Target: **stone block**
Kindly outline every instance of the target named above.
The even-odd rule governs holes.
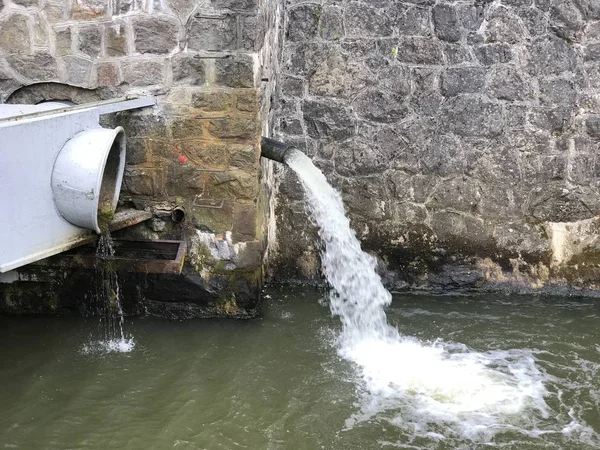
[[[153,168],[140,168],[128,167],[125,169],[123,181],[125,190],[131,194],[136,195],[159,198],[165,195],[165,185],[163,169]]]
[[[118,65],[114,63],[110,62],[104,62],[97,65],[97,85],[100,87],[111,87],[118,86],[122,82],[120,70]]]
[[[532,98],[533,94],[531,86],[520,72],[515,67],[501,65],[490,76],[488,88],[491,96],[501,100],[514,101],[521,101]]]
[[[114,24],[106,26],[106,52],[108,56],[118,57],[119,56],[123,56],[128,53],[127,48],[127,44],[126,29],[124,24],[118,23],[114,23]]]
[[[289,9],[288,14],[286,37],[290,42],[299,41],[305,41],[313,39],[318,35],[320,18],[323,12],[323,8],[321,5],[313,4],[300,4]]]
[[[302,136],[304,133],[304,129],[302,125],[302,121],[298,119],[292,118],[280,118],[278,124],[279,122],[279,128],[281,132],[287,135],[291,135]]]
[[[387,91],[374,89],[370,89],[360,93],[353,103],[354,109],[359,117],[376,122],[387,123],[397,122],[407,116],[409,111],[403,100],[402,96],[396,96]]]
[[[126,111],[117,114],[118,123],[124,127],[127,137],[149,138],[153,139],[164,138],[167,136],[167,125],[165,116],[152,114],[132,112]]]
[[[258,167],[259,157],[260,157],[258,149],[250,145],[238,145],[234,144],[229,146],[230,160],[230,166],[245,169],[255,169]]]
[[[471,33],[479,31],[485,17],[485,13],[486,9],[484,5],[480,4],[473,5],[471,4],[460,4],[456,5],[456,13],[459,22],[462,27]]]
[[[252,89],[252,90],[237,91],[236,107],[238,111],[248,113],[256,113],[259,107],[258,102],[257,91]]]
[[[138,165],[146,163],[151,157],[153,146],[154,148],[154,140],[141,138],[134,138],[127,136],[127,142],[126,163],[129,165]]]
[[[420,37],[407,37],[399,39],[397,54],[397,59],[402,62],[414,64],[424,64],[428,65],[443,64],[443,54],[441,45],[432,39]]]
[[[398,33],[402,36],[428,36],[431,34],[429,16],[429,10],[425,8],[420,8],[409,5],[399,5],[394,13],[395,17],[394,26],[398,28]]]
[[[533,4],[533,0],[503,0],[503,4],[507,6],[519,7],[523,7],[523,8],[532,6]]]
[[[213,136],[220,139],[256,139],[260,134],[259,124],[255,119],[235,118],[216,118],[208,120],[208,131]]]
[[[39,2],[38,0],[11,0],[16,4],[25,7],[30,7],[37,6]]]
[[[322,8],[322,13],[320,17],[319,34],[321,38],[329,40],[340,40],[345,34],[343,24],[343,11],[340,7],[334,6],[326,6]]]
[[[325,139],[342,140],[355,135],[355,121],[351,111],[344,104],[331,101],[319,100],[305,100],[302,104],[302,112],[307,128],[308,135],[313,138],[320,139]]]
[[[187,156],[189,161],[201,169],[214,170],[221,170],[229,168],[229,150],[227,145],[208,141],[196,140],[183,140],[175,142],[173,150],[177,155],[183,155]]]
[[[191,20],[187,26],[188,46],[189,50],[204,50],[211,51],[234,50],[237,46],[237,20],[235,16],[231,14],[227,14],[220,16],[203,16],[197,15]]]
[[[554,35],[546,35],[535,39],[529,47],[529,70],[533,75],[544,77],[553,74],[558,74],[567,71],[573,71],[577,63],[577,56],[573,47]]]
[[[345,205],[355,219],[366,219],[378,221],[384,219],[386,212],[385,207],[383,202],[374,202],[373,198],[384,198],[386,187],[384,177],[372,176],[370,177],[347,178],[342,181],[341,186],[341,190]]]
[[[347,177],[352,176],[364,176],[374,174],[380,174],[391,166],[391,155],[386,154],[379,145],[373,143],[361,137],[356,138],[340,143],[335,143],[328,146],[327,152],[333,150],[334,154],[332,159],[335,165],[335,170],[337,174]]]
[[[319,65],[309,79],[308,87],[311,94],[321,96],[341,97],[350,98],[369,84],[372,80],[371,73],[364,66],[350,58],[343,55],[337,52],[332,52],[327,57],[325,61]]]
[[[532,37],[537,36],[543,35],[548,31],[549,23],[548,16],[538,9],[534,8],[530,8],[528,9],[520,10],[519,15],[525,27],[529,33]]]
[[[62,58],[65,68],[68,84],[85,87],[90,85],[93,64],[90,59],[78,56],[66,56]]]
[[[413,93],[410,98],[410,105],[417,114],[423,114],[427,116],[437,115],[443,98],[438,89],[439,69],[431,68],[413,68],[412,73],[412,78],[415,84],[415,88]]]
[[[170,197],[177,196],[187,198],[193,198],[196,196],[204,198],[213,198],[208,196],[207,188],[212,171],[198,169],[195,164],[186,163],[182,164],[174,157],[171,161],[162,161],[162,166],[167,168],[167,191]]]
[[[513,58],[512,49],[510,45],[502,43],[497,43],[493,44],[488,44],[476,46],[474,49],[475,54],[480,63],[486,66],[490,66],[496,64],[510,62]]]
[[[44,48],[49,47],[49,28],[46,22],[43,18],[41,14],[36,12],[33,16],[33,46],[40,48]]]
[[[79,51],[93,58],[100,56],[101,50],[101,31],[99,27],[95,25],[88,25],[80,28],[78,34],[78,47]]]
[[[58,56],[64,56],[72,54],[72,33],[71,28],[65,28],[61,29],[55,29],[56,54]]]
[[[573,110],[569,107],[541,107],[532,109],[529,116],[529,120],[531,124],[544,130],[546,130],[552,133],[561,133],[566,129],[567,129],[572,119]]]
[[[216,84],[220,86],[239,88],[249,88],[254,87],[254,61],[251,56],[243,55],[236,55],[215,60],[216,78]]]
[[[134,19],[133,24],[135,50],[143,54],[147,53],[162,54],[170,53],[177,47],[179,40],[179,23],[176,19],[169,17],[148,17],[141,17]]]
[[[70,14],[72,19],[82,21],[97,19],[106,16],[108,11],[107,9],[109,3],[104,0],[79,0],[72,3]]]
[[[561,79],[542,79],[539,81],[540,93],[540,102],[550,106],[573,107],[577,100],[578,95],[572,81]]]
[[[479,183],[475,180],[466,176],[461,177],[456,177],[440,182],[433,191],[427,204],[428,208],[435,210],[452,209],[468,213],[475,212],[481,199],[481,193]]]
[[[211,0],[212,6],[219,9],[227,9],[243,11],[251,11],[256,9],[258,5],[258,0]]]
[[[452,98],[442,106],[441,119],[443,122],[443,128],[460,136],[480,136],[489,138],[498,136],[502,133],[504,125],[501,106],[484,100],[466,95],[462,95]]]
[[[585,47],[584,59],[587,61],[593,61],[600,62],[600,43],[593,43],[595,44],[590,44]]]
[[[300,78],[282,75],[279,88],[281,94],[285,96],[296,97],[303,97],[304,93],[304,79]]]
[[[481,67],[459,67],[455,68],[451,68],[442,73],[441,80],[441,90],[442,94],[448,97],[455,96],[462,93],[476,93],[481,91],[485,85],[486,69]]]
[[[233,223],[232,238],[234,242],[254,241],[257,237],[257,230],[258,226],[257,213],[257,208],[255,202],[236,202],[233,211]]]
[[[586,131],[589,136],[595,139],[600,140],[600,116],[592,116],[587,118],[585,123],[586,127]]]
[[[20,14],[11,14],[0,21],[0,48],[9,53],[29,53],[31,41],[28,29],[27,16]]]
[[[194,205],[189,208],[187,214],[190,218],[190,222],[196,229],[217,234],[224,233],[232,230],[233,224],[233,202],[229,201],[221,201],[217,203],[206,202],[208,206],[198,205]]]
[[[485,31],[486,42],[491,43],[496,42],[510,44],[515,44],[521,41],[525,35],[524,30],[520,24],[519,18],[508,9],[500,7],[500,8],[495,9],[488,19],[488,22]]]
[[[23,77],[32,81],[44,82],[58,80],[58,70],[56,61],[53,56],[46,52],[38,52],[31,55],[19,54],[15,54],[7,56],[7,61],[12,68]]]
[[[443,47],[443,51],[448,65],[456,65],[464,63],[473,63],[469,47],[458,44],[448,43],[444,43]]]
[[[174,84],[178,85],[199,86],[204,84],[206,79],[205,70],[204,59],[198,55],[186,53],[178,53],[173,56],[171,61],[172,65],[173,80]]]
[[[262,22],[261,18],[254,16],[240,16],[241,28],[241,48],[252,51],[258,51],[262,48],[264,44],[266,28],[267,24]]]
[[[352,2],[346,5],[344,16],[345,18],[345,28],[348,35],[360,37],[373,36],[380,37],[391,36],[393,33],[394,22],[392,17],[383,9],[374,7],[368,4]]]
[[[462,148],[460,140],[456,137],[451,135],[437,135],[432,137],[430,142],[425,147],[420,156],[419,162],[422,168],[421,172],[425,175],[434,175],[444,177],[459,174],[464,174],[468,171],[469,163],[469,155]]]
[[[461,30],[458,16],[456,8],[454,5],[442,4],[438,4],[433,9],[433,20],[435,32],[439,39],[449,42],[459,42],[461,35]]]
[[[564,0],[560,2],[554,2],[550,9],[550,22],[551,20],[553,30],[561,37],[567,40],[572,41],[577,39],[579,33],[584,25],[583,19],[580,11],[576,4],[576,2],[572,0]]]
[[[123,81],[133,86],[146,86],[163,84],[164,80],[165,70],[164,61],[160,59],[141,60],[135,59],[130,59],[123,62],[122,71],[123,69]]]
[[[44,16],[45,16],[49,23],[53,23],[62,22],[66,19],[66,10],[65,5],[52,4],[45,2],[42,8],[42,12]]]
[[[249,172],[237,169],[231,169],[231,170],[219,172],[211,172],[208,190],[210,198],[219,199],[241,200],[240,199],[254,200],[258,197],[259,191],[259,178],[257,172]]]
[[[191,116],[189,117],[179,117],[174,119],[171,124],[171,130],[174,139],[200,139],[204,137],[203,125],[204,121],[200,118]]]
[[[332,51],[332,44],[328,42],[320,42],[304,42],[288,46],[284,49],[283,66],[284,71],[290,75],[303,76],[312,75],[315,71],[329,56]]]
[[[596,20],[594,21],[600,20],[600,4],[595,0],[575,0],[576,5],[580,10],[584,19],[589,21],[590,20]]]
[[[230,91],[201,91],[199,92],[193,92],[190,105],[195,108],[201,109],[208,112],[227,111],[232,109],[235,102],[235,93]]]

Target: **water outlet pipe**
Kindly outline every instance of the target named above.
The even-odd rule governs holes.
[[[266,137],[262,137],[261,144],[261,156],[271,160],[286,164],[285,158],[291,150],[299,151],[293,146]]]

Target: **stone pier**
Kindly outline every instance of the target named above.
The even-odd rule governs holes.
[[[125,306],[132,313],[148,313],[171,317],[223,316],[250,317],[257,313],[269,246],[268,229],[272,209],[270,192],[271,165],[260,161],[260,137],[270,129],[272,121],[271,104],[276,84],[280,2],[263,0],[171,0],[161,1],[116,0],[110,2],[94,0],[5,0],[0,2],[0,102],[33,104],[49,100],[67,100],[78,104],[111,98],[141,95],[156,95],[158,107],[104,118],[108,124],[124,126],[127,137],[127,163],[119,205],[153,212],[152,220],[115,234],[114,238],[186,241],[187,254],[181,275],[122,274]],[[89,273],[73,269],[65,270],[46,261],[39,265],[25,266],[0,284],[0,312],[53,312],[88,309]],[[170,218],[174,207],[184,208],[185,220],[178,224]]]

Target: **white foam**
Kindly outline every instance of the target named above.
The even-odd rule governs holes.
[[[121,353],[128,353],[134,350],[135,343],[133,338],[126,339],[122,338],[120,339],[113,339],[102,341],[91,342],[82,346],[82,353],[87,354],[98,354]]]

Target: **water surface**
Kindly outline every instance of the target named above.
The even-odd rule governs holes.
[[[248,321],[203,320],[176,322],[147,318],[128,320],[124,329],[135,338],[136,346],[130,353],[104,353],[92,348],[102,332],[96,321],[71,318],[0,318],[0,406],[0,446],[7,448],[40,449],[396,449],[468,449],[491,448],[528,449],[598,449],[600,386],[600,308],[595,302],[561,298],[549,299],[498,296],[464,297],[395,296],[387,311],[388,321],[405,335],[415,337],[419,348],[442,348],[459,354],[495,355],[495,370],[528,356],[536,373],[524,373],[541,382],[546,413],[535,405],[525,404],[513,418],[508,412],[491,411],[492,422],[515,425],[513,429],[485,430],[480,434],[470,428],[474,422],[460,410],[503,385],[500,379],[470,398],[450,373],[425,373],[424,353],[390,355],[384,369],[393,368],[390,392],[374,392],[358,366],[339,355],[339,319],[331,317],[323,292],[309,288],[271,288],[266,294],[264,318]],[[438,409],[417,400],[423,387],[441,407],[456,411],[456,417],[437,417]],[[423,385],[401,391],[407,373],[423,375]]]

